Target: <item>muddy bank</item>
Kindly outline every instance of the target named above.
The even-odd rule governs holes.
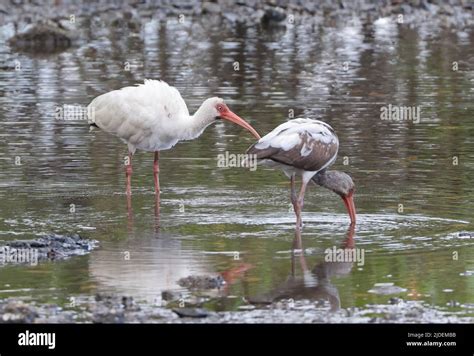
[[[174,308],[136,302],[131,297],[107,295],[99,295],[94,298],[87,297],[74,299],[70,305],[63,307],[53,304],[40,304],[26,300],[6,299],[0,301],[0,322],[5,323],[474,323],[474,317],[457,316],[455,309],[444,311],[427,305],[417,301],[389,300],[388,304],[367,305],[363,308],[352,308],[342,309],[336,312],[330,311],[328,306],[323,303],[317,303],[307,300],[294,301],[290,300],[283,300],[264,307],[257,307],[250,305],[238,311],[213,312],[201,307],[190,306],[181,308]],[[474,306],[463,306],[472,309]]]
[[[465,28],[473,24],[473,3],[461,0],[453,0],[448,4],[444,1],[413,0],[408,2],[385,0],[338,1],[326,0],[321,1],[299,0],[295,1],[283,0],[241,0],[237,1],[223,0],[210,1],[195,0],[179,3],[168,1],[155,1],[144,3],[139,2],[132,4],[125,1],[116,1],[112,3],[62,1],[60,5],[53,3],[49,6],[39,5],[32,3],[15,5],[11,3],[0,8],[0,25],[11,22],[28,24],[47,19],[59,22],[64,21],[75,23],[85,18],[95,21],[102,21],[117,28],[139,31],[141,27],[141,19],[152,18],[162,19],[176,17],[185,22],[185,17],[206,19],[212,22],[221,21],[227,23],[252,25],[299,24],[303,20],[313,19],[313,23],[334,22],[343,21],[357,16],[363,23],[370,23],[378,18],[403,16],[403,24],[414,24],[426,21],[437,22],[447,27]]]

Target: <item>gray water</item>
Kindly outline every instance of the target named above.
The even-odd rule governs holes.
[[[414,30],[388,23],[364,26],[356,20],[337,25],[271,28],[228,26],[197,19],[183,23],[172,20],[143,22],[137,32],[104,26],[97,19],[82,23],[78,30],[78,45],[60,54],[41,56],[14,53],[4,40],[14,33],[12,24],[1,27],[0,58],[4,69],[0,70],[0,240],[24,239],[50,233],[75,234],[100,241],[100,247],[86,256],[29,266],[6,265],[0,268],[0,298],[17,296],[39,301],[66,303],[73,297],[107,293],[127,294],[139,300],[160,301],[162,290],[181,290],[177,280],[190,275],[222,274],[227,281],[226,288],[206,292],[211,298],[207,307],[216,310],[235,310],[245,303],[242,298],[272,297],[323,299],[336,308],[363,307],[372,303],[386,303],[391,296],[368,292],[378,283],[390,283],[407,290],[394,294],[408,300],[421,300],[438,308],[461,315],[472,315],[474,299],[474,237],[461,232],[473,232],[474,125],[473,116],[474,33],[434,28],[427,21]],[[340,139],[339,157],[334,166],[351,174],[357,186],[355,199],[359,220],[351,243],[365,251],[364,264],[324,265],[325,249],[342,246],[348,235],[348,218],[341,200],[331,192],[311,185],[305,200],[303,242],[305,260],[291,256],[295,220],[289,200],[289,183],[282,173],[261,167],[254,172],[241,168],[218,168],[216,158],[221,152],[243,153],[254,139],[240,128],[221,122],[207,129],[198,140],[182,143],[161,154],[161,229],[155,229],[152,154],[138,151],[134,159],[132,214],[127,214],[123,160],[128,148],[117,139],[97,130],[90,132],[86,122],[57,120],[54,111],[65,104],[87,105],[95,96],[117,88],[142,82],[144,78],[160,78],[177,87],[193,113],[207,96],[221,96],[232,110],[252,124],[263,135],[292,116],[319,118],[334,127]],[[381,121],[379,108],[390,105],[421,107],[421,123]],[[304,265],[317,277],[292,285],[285,284],[290,275],[302,279]],[[460,64],[457,72],[452,70],[454,60]],[[15,61],[21,63],[21,70],[14,71]]]

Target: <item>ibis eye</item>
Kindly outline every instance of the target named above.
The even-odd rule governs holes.
[[[217,110],[221,112],[222,110],[223,112],[223,106],[219,105],[217,106]]]

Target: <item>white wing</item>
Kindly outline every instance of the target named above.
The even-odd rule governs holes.
[[[257,159],[264,160],[271,160],[275,162],[307,171],[317,172],[331,165],[336,159],[339,146],[339,142],[337,136],[332,128],[327,124],[319,120],[307,119],[294,119],[280,125],[248,149],[247,153],[256,155]]]
[[[325,144],[328,144],[337,140],[337,136],[331,126],[324,122],[317,120],[306,118],[300,118],[288,121],[280,125],[259,140],[255,145],[256,148],[263,149],[270,147],[277,148],[287,151],[300,144],[301,142],[301,135],[306,133],[310,134],[313,138]]]
[[[127,142],[129,146],[152,150],[175,144],[173,138],[173,121],[189,116],[189,112],[185,103],[178,90],[163,81],[155,80],[145,80],[144,84],[124,88],[106,93],[95,98],[88,107],[89,123],[94,123],[103,130],[117,136]]]

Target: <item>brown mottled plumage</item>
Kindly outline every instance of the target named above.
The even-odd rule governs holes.
[[[308,131],[299,133],[300,138],[300,142],[287,151],[281,148],[268,146],[270,147],[262,149],[257,148],[255,144],[248,149],[247,154],[255,154],[257,159],[261,160],[268,159],[306,171],[319,171],[323,168],[326,167],[331,160],[336,157],[338,150],[338,141],[334,141],[327,143],[325,143],[316,138]],[[310,153],[306,156],[301,155],[301,153],[306,151]]]
[[[249,148],[247,154],[254,155],[257,160],[268,166],[281,168],[291,180],[291,199],[297,219],[297,230],[302,226],[301,214],[306,186],[311,179],[317,184],[331,190],[340,195],[345,204],[351,219],[351,224],[355,224],[356,215],[353,201],[354,185],[350,176],[342,172],[326,170],[336,160],[339,146],[338,136],[328,124],[318,120],[298,118],[280,125]],[[296,197],[295,180],[296,175],[303,177],[300,193]]]

